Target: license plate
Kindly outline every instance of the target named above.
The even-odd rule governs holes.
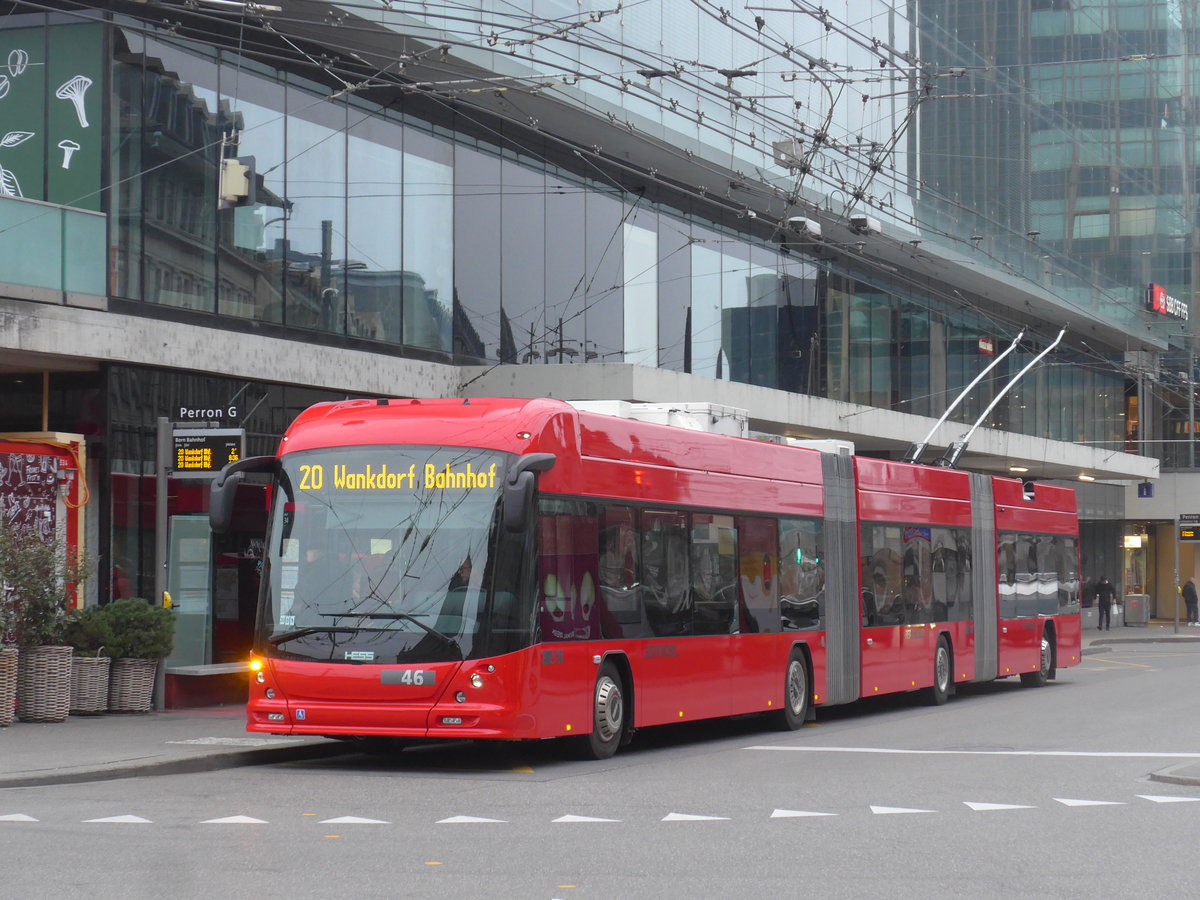
[[[420,686],[431,686],[435,684],[436,674],[435,670],[399,669],[388,669],[381,672],[381,684],[396,684]]]

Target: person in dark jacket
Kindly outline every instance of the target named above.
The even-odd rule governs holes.
[[[1115,597],[1115,587],[1102,575],[1096,585],[1095,594],[1099,612],[1099,630],[1110,630],[1111,620],[1111,611],[1112,603]]]
[[[1182,588],[1182,594],[1185,601],[1187,614],[1187,624],[1190,625],[1200,624],[1200,603],[1198,603],[1198,597],[1195,582],[1195,576],[1189,578]]]

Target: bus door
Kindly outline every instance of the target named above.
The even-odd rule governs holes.
[[[1038,569],[1039,536],[1028,533],[1002,532],[999,541],[998,564],[999,570],[998,677],[1036,670],[1040,661],[1041,614],[1043,609],[1049,609],[1051,602],[1043,598]],[[1055,584],[1053,607],[1057,612],[1057,584]],[[1043,555],[1050,556],[1050,547],[1041,547]]]
[[[903,612],[903,626],[900,632],[900,645],[898,654],[900,663],[900,690],[923,687],[932,682],[932,662],[937,638],[932,591],[931,527],[926,526],[907,526],[902,529],[902,547],[901,601]]]
[[[864,697],[906,689],[905,672],[902,662],[902,639],[905,622],[903,575],[903,561],[900,551],[902,526],[863,523],[861,536],[862,570],[861,692]]]
[[[728,715],[731,707],[731,650],[736,604],[736,535],[731,516],[649,510],[642,512],[642,596],[652,638],[639,646],[631,663],[637,683],[638,721],[651,724]]]

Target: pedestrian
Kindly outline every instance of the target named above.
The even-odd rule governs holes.
[[[1187,618],[1187,625],[1193,625],[1200,624],[1200,603],[1198,603],[1198,597],[1195,582],[1195,576],[1188,578],[1187,582],[1183,585],[1182,594],[1186,604]]]
[[[1099,612],[1099,630],[1110,630],[1111,622],[1111,609],[1115,594],[1115,587],[1102,575],[1096,585],[1095,594]]]

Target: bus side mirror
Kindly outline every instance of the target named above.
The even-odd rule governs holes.
[[[527,528],[537,480],[533,472],[547,471],[556,464],[556,455],[548,453],[536,453],[521,456],[507,474],[502,493],[502,522],[505,531],[509,533],[521,533]]]
[[[243,481],[247,472],[276,472],[277,460],[272,456],[262,456],[243,459],[229,464],[222,468],[210,484],[209,511],[210,526],[213,532],[220,534],[230,531],[233,524],[235,503],[238,485]]]

